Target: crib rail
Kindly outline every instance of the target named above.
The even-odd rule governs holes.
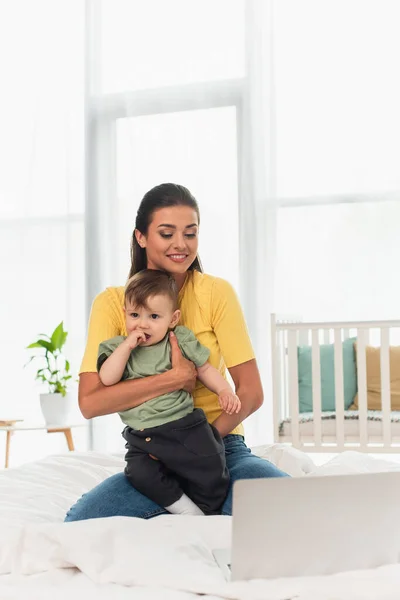
[[[400,451],[400,421],[395,433],[393,432],[390,380],[390,345],[400,345],[400,320],[386,321],[302,322],[300,318],[279,318],[272,314],[271,322],[273,389],[274,434],[275,441],[289,443],[298,448],[308,451],[325,452],[336,452],[351,448],[367,452],[389,452]],[[343,342],[350,338],[356,338],[357,345],[356,360],[358,403],[358,429],[349,433],[345,416],[343,356]],[[366,349],[369,344],[380,348],[381,401],[382,409],[379,416],[380,428],[374,423],[379,432],[371,434],[369,430],[370,419],[375,417],[368,412],[367,397],[367,374]],[[324,423],[323,399],[321,393],[321,371],[320,348],[322,344],[332,344],[334,361],[335,407],[334,415],[335,431],[324,432]],[[299,402],[298,355],[298,346],[307,346],[311,348],[312,374],[312,420],[305,433],[300,420]]]

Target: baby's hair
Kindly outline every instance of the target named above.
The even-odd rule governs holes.
[[[175,311],[178,307],[178,290],[174,278],[164,271],[148,269],[144,269],[132,276],[128,281],[125,288],[125,305],[128,304],[139,307],[148,308],[148,302],[149,298],[160,295],[164,295],[171,299]]]

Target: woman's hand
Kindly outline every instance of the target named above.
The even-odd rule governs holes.
[[[172,371],[174,372],[177,385],[177,389],[183,389],[189,393],[193,393],[196,384],[197,372],[196,368],[192,362],[184,358],[179,347],[175,334],[172,331],[169,335],[171,346],[171,355]]]

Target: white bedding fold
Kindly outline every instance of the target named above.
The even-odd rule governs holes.
[[[58,600],[77,596],[99,600],[113,596],[118,600],[132,597],[127,590],[139,600],[194,600],[198,594],[204,594],[204,600],[223,598],[238,600],[379,600],[398,600],[400,585],[400,565],[381,567],[373,570],[320,577],[226,583],[212,557],[212,549],[230,546],[230,517],[205,517],[163,516],[149,521],[120,517],[63,524],[62,520],[67,509],[83,493],[112,474],[122,471],[124,463],[122,456],[109,456],[98,453],[70,453],[0,473],[0,596],[1,600],[11,600],[23,598],[46,600],[54,597],[56,584]],[[372,458],[356,452],[346,452],[319,468],[303,453],[277,445],[257,448],[257,453],[293,475],[303,476],[392,470],[400,468],[400,464]]]
[[[1,573],[11,570],[15,576],[30,575],[58,569],[76,567],[96,584],[115,584],[132,587],[150,587],[202,594],[213,597],[242,600],[283,600],[289,598],[317,600],[393,600],[397,599],[400,586],[400,565],[387,566],[369,571],[339,574],[330,576],[226,583],[213,560],[211,552],[212,548],[224,546],[230,543],[230,517],[198,517],[164,516],[149,521],[120,517],[65,524],[42,524],[25,526],[9,532],[2,539],[2,546],[7,545],[10,552],[1,554]]]

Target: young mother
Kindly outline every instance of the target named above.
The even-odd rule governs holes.
[[[231,515],[232,509],[232,484],[235,480],[269,477],[279,477],[287,475],[270,463],[252,454],[245,444],[242,421],[260,407],[263,401],[263,393],[258,369],[240,305],[232,287],[225,280],[203,273],[197,252],[200,216],[196,200],[184,186],[167,183],[157,186],[144,195],[138,211],[131,246],[131,265],[130,276],[145,268],[165,270],[174,277],[178,285],[181,316],[180,324],[190,328],[202,343],[210,349],[210,362],[224,375],[228,367],[242,406],[241,411],[234,415],[223,414],[217,425],[224,442],[227,464],[231,479],[231,486],[221,514]],[[196,370],[193,364],[182,356],[174,336],[171,337],[172,353],[172,369],[162,374],[119,383],[110,387],[102,386],[96,370],[97,354],[100,341],[119,335],[126,335],[123,310],[123,287],[108,288],[95,298],[89,324],[87,345],[80,371],[79,404],[84,417],[91,418],[118,412],[137,406],[157,396],[181,388],[193,393],[195,406],[203,409],[210,423],[222,414],[217,397],[196,381]],[[117,515],[150,518],[167,512],[133,488],[122,472],[110,477],[82,497],[68,512],[66,522]]]

